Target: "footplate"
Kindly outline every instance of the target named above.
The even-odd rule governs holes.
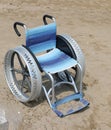
[[[86,108],[89,104],[90,103],[86,100],[82,98],[82,94],[78,93],[77,94],[73,94],[66,97],[62,99],[57,101],[53,104],[52,105],[52,109],[59,117],[63,117],[69,115],[80,111]],[[66,105],[67,102],[69,106],[70,104],[70,109],[66,110],[63,109],[65,108],[64,105]],[[60,106],[62,106],[63,104],[63,108],[60,108]],[[74,104],[71,102],[76,102]]]

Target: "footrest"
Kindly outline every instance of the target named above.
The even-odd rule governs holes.
[[[90,103],[86,100],[82,98],[82,94],[78,93],[79,94],[74,94],[66,97],[62,99],[57,101],[53,104],[52,105],[52,109],[59,117],[63,117],[69,115],[80,111],[87,107],[89,104]],[[57,108],[61,105],[61,106],[64,105],[66,105],[66,103],[70,104],[70,109],[66,110],[65,111],[60,109],[61,108]],[[75,102],[75,104],[72,103],[73,102]],[[63,110],[65,107],[63,106]],[[71,101],[71,104],[70,103]]]

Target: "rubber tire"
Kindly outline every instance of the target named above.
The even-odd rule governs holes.
[[[39,97],[41,92],[42,86],[41,74],[38,67],[36,62],[33,57],[30,53],[26,48],[22,46],[19,46],[14,49],[9,50],[6,54],[5,56],[4,65],[5,75],[7,83],[9,87],[9,88],[14,96],[20,101],[25,103],[33,100]],[[29,97],[24,95],[24,94],[18,89],[17,84],[14,78],[14,76],[11,70],[12,66],[12,61],[14,53],[16,53],[21,56],[27,66],[30,76],[31,84],[31,93]]]

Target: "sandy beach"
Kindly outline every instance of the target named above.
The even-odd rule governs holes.
[[[0,55],[0,103],[0,109],[5,110],[6,117],[9,123],[9,130],[111,130],[111,68],[111,0],[67,0],[67,2],[64,0],[17,0],[0,0]],[[56,18],[57,28],[57,34],[68,34],[72,36],[77,42],[81,48],[85,56],[86,62],[86,69],[83,83],[85,87],[83,89],[86,99],[91,103],[88,109],[82,112],[78,113],[62,118],[57,117],[55,113],[51,110],[45,98],[42,99],[37,102],[32,102],[32,104],[27,106],[18,101],[12,94],[9,89],[6,82],[4,74],[4,58],[6,53],[9,49],[14,48],[25,43],[24,29],[23,31],[23,35],[19,38],[15,33],[13,29],[13,23],[17,21],[23,22],[30,28],[42,25],[42,16],[45,14],[50,14]]]

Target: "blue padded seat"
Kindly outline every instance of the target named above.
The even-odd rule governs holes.
[[[48,73],[48,72],[52,74],[62,71],[63,71],[70,68],[75,66],[77,65],[77,61],[72,58],[71,57],[67,55],[63,52],[56,48],[54,49],[49,52],[39,56],[37,56],[38,62],[39,60],[40,65],[43,70],[44,71]]]
[[[58,72],[68,69],[77,65],[77,61],[76,61],[72,58],[60,50],[56,48],[56,24],[55,22],[53,23],[49,23],[51,24],[41,26],[36,28],[28,29],[26,32],[26,46],[35,54],[49,50],[52,50],[47,53],[43,54],[39,56],[37,56],[37,59],[43,71],[53,73],[51,74]]]
[[[56,47],[56,23],[49,23],[51,24],[41,26],[39,27],[34,28],[30,29],[27,29],[26,34],[26,46],[30,48],[33,53],[37,53],[52,49]]]

